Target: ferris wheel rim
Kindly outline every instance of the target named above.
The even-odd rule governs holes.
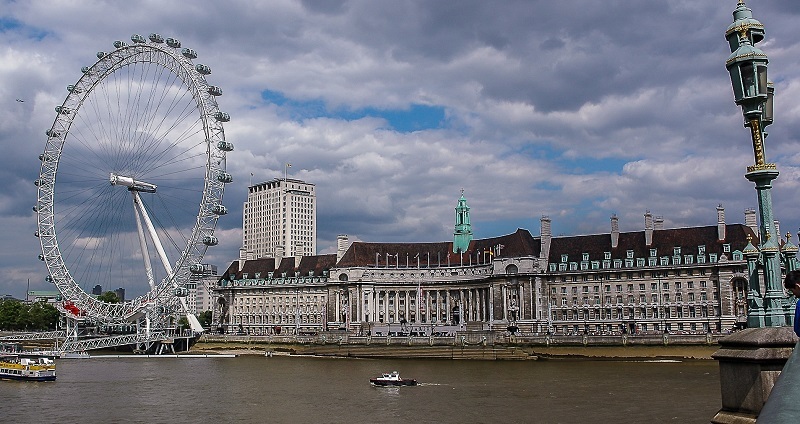
[[[41,241],[42,253],[40,257],[45,263],[49,272],[48,279],[55,284],[64,297],[75,304],[89,316],[110,321],[123,321],[156,303],[175,303],[177,294],[173,289],[177,287],[177,280],[187,278],[192,265],[199,264],[208,246],[207,239],[213,236],[222,203],[224,185],[231,180],[225,169],[226,153],[230,144],[225,141],[222,125],[227,115],[219,110],[215,97],[222,93],[219,88],[208,84],[204,77],[204,65],[194,65],[191,60],[197,56],[191,49],[181,49],[169,43],[165,46],[151,35],[151,42],[133,40],[135,44],[115,43],[115,50],[108,53],[98,53],[98,61],[86,69],[75,85],[68,86],[69,93],[62,104],[56,108],[57,115],[48,133],[38,181],[38,194],[36,207],[38,235]],[[64,146],[69,143],[70,129],[90,93],[109,76],[126,67],[137,63],[150,63],[168,71],[181,80],[183,88],[190,92],[201,122],[206,152],[206,161],[201,198],[195,221],[185,246],[175,264],[174,272],[146,293],[122,304],[113,304],[102,302],[92,297],[76,282],[66,264],[59,248],[54,207],[56,179]],[[220,176],[228,176],[228,181]]]

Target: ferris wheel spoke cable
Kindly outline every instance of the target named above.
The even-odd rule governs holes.
[[[168,143],[167,142],[163,143],[163,150],[157,153],[154,152],[158,146],[157,144],[153,143],[151,147],[146,153],[150,153],[151,149],[154,153],[154,160],[159,160],[163,157],[165,153],[181,143],[186,139],[193,135],[199,134],[202,130],[202,123],[200,119],[197,119],[187,128],[181,134],[177,134],[174,140]],[[184,110],[180,116],[175,119],[175,122],[171,124],[163,134],[156,135],[156,139],[161,140],[166,140],[168,134],[190,115],[189,105],[184,106]],[[200,129],[196,128],[197,124],[201,124]],[[206,140],[201,140],[200,144],[204,144]]]

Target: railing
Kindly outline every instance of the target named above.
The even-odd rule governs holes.
[[[757,422],[768,424],[795,423],[800,422],[800,402],[798,402],[798,393],[800,393],[800,342],[795,347],[793,352],[784,366],[767,400],[758,417]]]
[[[17,341],[36,340],[61,339],[65,338],[65,331],[50,331],[48,332],[36,332],[16,334],[13,335],[0,337],[0,341]]]
[[[144,334],[129,334],[90,339],[72,340],[65,341],[63,345],[59,347],[59,351],[64,352],[79,352],[89,350],[128,345],[132,344],[166,340],[169,338],[164,332],[152,332],[148,335]]]

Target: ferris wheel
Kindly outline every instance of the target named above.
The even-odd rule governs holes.
[[[47,278],[62,293],[67,313],[111,324],[129,323],[141,319],[156,327],[169,316],[184,313],[195,330],[202,330],[194,315],[188,313],[185,297],[191,273],[203,272],[202,258],[208,247],[219,243],[213,232],[218,218],[228,211],[222,203],[224,185],[233,181],[226,169],[226,154],[234,148],[224,137],[223,124],[231,118],[219,109],[216,99],[223,91],[205,80],[212,70],[206,65],[193,63],[198,54],[190,48],[182,48],[178,40],[151,33],[147,40],[142,35],[132,35],[130,44],[116,40],[113,51],[96,53],[98,59],[92,66],[84,67],[77,83],[68,86],[65,101],[55,108],[56,119],[47,133],[47,142],[41,160],[37,202],[38,232],[43,254],[39,256],[49,271]],[[105,303],[90,294],[98,287],[104,292],[122,288],[134,298],[123,303]]]

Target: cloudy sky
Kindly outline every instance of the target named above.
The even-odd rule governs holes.
[[[501,1],[156,1],[0,1],[0,146],[0,174],[4,183],[0,195],[0,293],[22,297],[29,279],[31,289],[47,289],[33,213],[40,154],[67,85],[78,81],[81,67],[94,64],[96,51],[111,51],[113,41],[157,32],[199,52],[198,61],[213,68],[208,82],[224,89],[219,108],[232,115],[224,134],[236,146],[227,163],[236,181],[224,193],[230,213],[219,221],[217,246],[205,258],[223,268],[237,256],[241,241],[241,210],[251,172],[254,183],[283,176],[285,162],[292,164],[289,175],[318,185],[318,253],[332,253],[337,233],[365,241],[442,241],[452,239],[454,209],[462,188],[471,208],[473,229],[477,238],[503,235],[525,227],[538,236],[540,216],[551,216],[554,234],[576,235],[609,232],[611,214],[618,214],[622,231],[642,230],[645,210],[664,218],[666,228],[716,224],[716,205],[724,205],[728,223],[743,222],[743,210],[757,207],[755,189],[742,175],[753,162],[752,145],[736,106],[724,62],[730,53],[724,35],[737,1],[643,1],[639,0]],[[766,144],[768,161],[776,163],[781,174],[772,191],[781,230],[796,233],[800,224],[800,29],[800,4],[795,0],[762,0],[749,3],[768,34],[760,46],[770,57],[770,78],[776,85],[776,117]]]

